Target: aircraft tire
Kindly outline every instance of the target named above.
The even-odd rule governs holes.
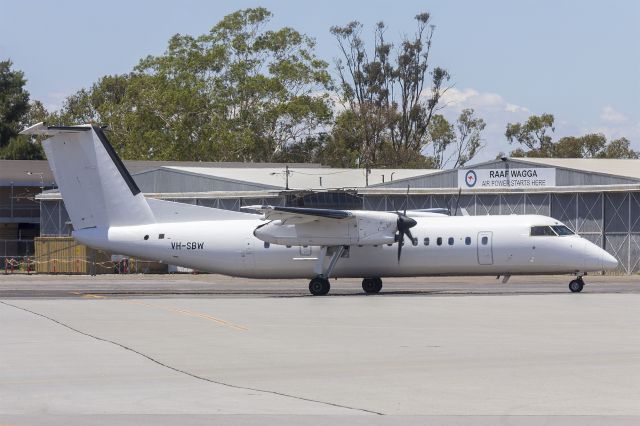
[[[569,284],[569,287],[570,291],[574,293],[578,293],[582,291],[584,286],[584,283],[582,279],[574,279],[576,280],[572,280]]]
[[[321,277],[315,277],[310,281],[309,286],[309,290],[312,295],[317,296],[323,296],[329,293],[330,289],[330,284],[328,279]]]
[[[382,288],[382,281],[380,278],[376,277],[374,278],[364,278],[362,282],[362,287],[365,292],[369,294],[374,294],[379,293]]]

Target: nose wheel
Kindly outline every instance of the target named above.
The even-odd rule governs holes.
[[[373,278],[364,278],[362,282],[362,287],[365,292],[369,294],[374,294],[379,293],[382,288],[382,281],[379,277],[375,277]]]
[[[569,287],[570,291],[574,293],[578,293],[582,291],[584,286],[584,282],[581,277],[577,277],[579,278],[573,280],[569,283]]]

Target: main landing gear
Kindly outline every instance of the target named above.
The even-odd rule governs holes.
[[[349,246],[322,246],[316,263],[314,269],[315,277],[310,280],[309,285],[309,290],[312,295],[317,296],[323,296],[328,294],[330,290],[330,284],[329,279],[338,261],[341,257],[348,257]],[[378,277],[372,277],[368,278],[364,278],[362,282],[362,288],[368,294],[374,294],[379,293],[382,288],[382,280]],[[327,266],[325,268],[325,260],[328,255],[331,256]]]
[[[377,277],[372,277],[374,278],[364,278],[362,282],[362,287],[365,292],[369,294],[374,294],[379,293],[382,288],[382,282],[381,278]]]
[[[314,268],[314,271],[316,275],[309,283],[309,290],[312,295],[317,296],[325,296],[330,290],[329,278],[339,258],[343,256],[348,249],[348,247],[342,246],[322,246],[318,258],[318,260]],[[325,258],[329,252],[331,256],[328,266],[325,269]]]
[[[317,276],[312,279],[309,284],[309,290],[312,295],[317,296],[323,296],[327,294],[330,290],[330,284],[328,279],[320,276]]]
[[[584,282],[581,276],[580,276],[570,282],[569,285],[570,292],[577,293],[582,291],[584,286]]]

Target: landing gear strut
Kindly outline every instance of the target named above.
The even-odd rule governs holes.
[[[314,269],[316,276],[309,282],[309,290],[312,295],[317,296],[325,296],[330,290],[329,278],[339,258],[341,258],[346,251],[348,254],[348,247],[344,246],[335,246],[331,247],[323,246],[321,248],[319,257]],[[326,268],[324,264],[328,251],[332,252],[329,264]]]
[[[577,277],[576,279],[572,280],[569,284],[569,288],[571,292],[575,293],[580,292],[583,290],[584,284],[582,277]]]
[[[379,293],[382,288],[382,281],[379,277],[375,277],[373,278],[364,278],[362,282],[362,287],[365,292],[369,294],[374,294]]]

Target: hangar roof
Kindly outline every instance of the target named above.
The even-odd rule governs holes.
[[[311,189],[350,188],[366,187],[365,169],[327,168],[311,167],[301,168],[296,165],[289,165],[289,188],[302,190]],[[284,165],[278,166],[263,167],[258,164],[253,167],[236,168],[232,167],[219,168],[211,167],[197,167],[167,166],[162,169],[215,178],[219,178],[239,182],[248,182],[273,188],[285,188],[286,181]],[[369,185],[393,180],[427,175],[441,171],[436,169],[371,169],[369,176]]]
[[[524,162],[578,170],[586,172],[600,173],[635,178],[640,180],[640,159],[610,159],[590,158],[586,159],[582,158],[527,158],[509,158],[510,161]]]
[[[46,186],[52,185],[54,181],[53,174],[47,160],[0,160],[0,186],[10,186],[11,184],[19,186],[39,186],[42,182]],[[277,163],[257,163],[221,162],[204,162],[164,161],[152,161],[124,160],[125,165],[127,169],[132,175],[165,166],[196,166],[200,168],[204,168],[213,167],[217,169],[226,168],[244,169],[250,167],[284,167],[284,165]],[[290,167],[303,168],[323,168],[318,164],[312,164],[297,163],[289,165]]]

